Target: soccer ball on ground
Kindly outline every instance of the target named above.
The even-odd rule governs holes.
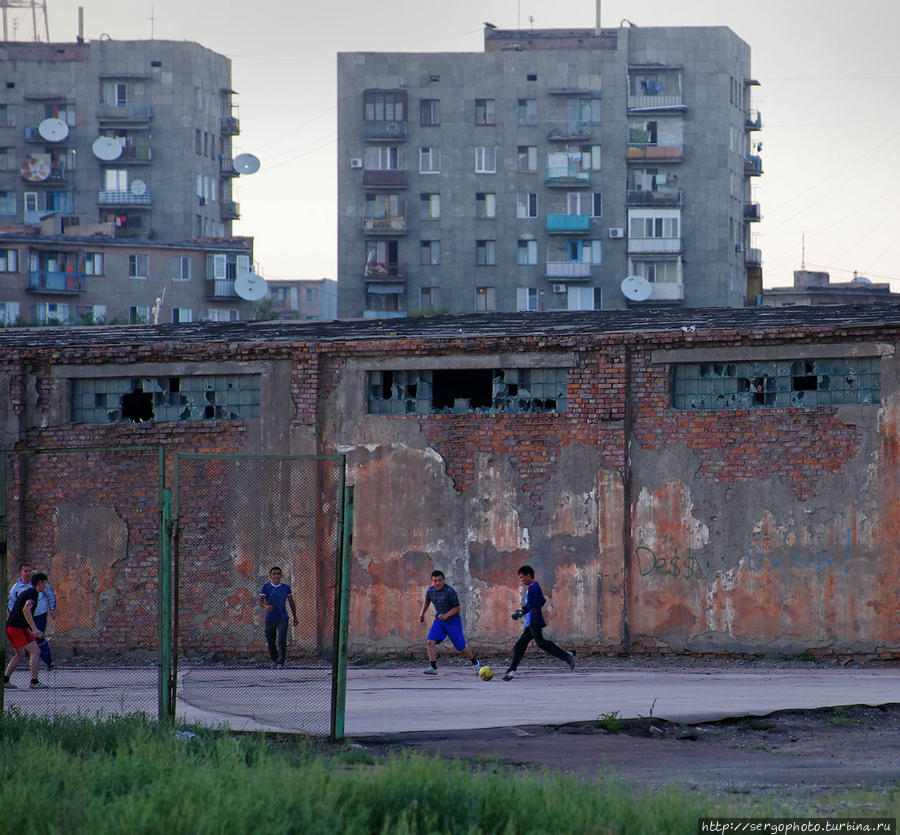
[[[485,665],[479,669],[478,674],[481,679],[485,681],[490,681],[494,675],[493,671],[491,667]]]

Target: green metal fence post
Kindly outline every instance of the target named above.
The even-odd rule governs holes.
[[[7,551],[7,533],[8,529],[6,480],[8,457],[6,453],[1,453],[0,458],[0,578],[2,578],[2,587],[5,593],[8,578]],[[4,628],[0,641],[0,665],[5,671],[7,640]],[[4,710],[5,687],[0,683],[0,713]],[[4,619],[5,623],[6,609],[3,607]]]
[[[333,665],[332,710],[331,724],[333,740],[343,739],[345,729],[345,721],[349,627],[350,585],[353,521],[353,486],[344,487],[343,495],[340,556],[338,561],[337,580],[335,590],[335,656]]]
[[[160,522],[158,580],[159,595],[158,648],[159,667],[158,674],[158,718],[162,721],[174,721],[174,704],[172,682],[173,667],[172,662],[172,565],[171,561],[172,547],[172,499],[171,490],[163,487],[160,492]]]

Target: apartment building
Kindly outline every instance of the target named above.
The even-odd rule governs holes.
[[[0,309],[4,322],[83,321],[105,307],[107,318],[122,321],[152,305],[164,287],[149,290],[147,282],[167,282],[162,319],[176,322],[190,311],[191,318],[249,317],[251,305],[233,293],[234,269],[228,286],[228,259],[252,265],[252,238],[232,239],[232,222],[240,216],[232,191],[237,172],[232,157],[232,139],[240,131],[232,97],[230,60],[193,42],[82,40],[71,43],[0,43],[0,58],[4,71],[0,87],[0,234],[6,257],[0,260]],[[174,276],[171,258],[158,256],[163,251],[191,265],[189,281],[183,273]],[[120,270],[118,260],[126,250],[133,263]],[[98,255],[106,272],[96,272]]]
[[[501,30],[485,25],[483,53],[341,53],[338,58],[339,316],[396,317],[418,312],[536,311],[621,308],[634,305],[743,307],[761,291],[761,253],[752,244],[751,225],[761,217],[752,184],[763,171],[754,137],[762,122],[753,104],[749,46],[727,27],[622,27],[587,30]]]
[[[304,321],[329,320],[337,318],[337,282],[333,279],[323,278],[319,279],[282,279],[270,281],[268,296],[272,303],[272,309],[281,319],[296,319]]]

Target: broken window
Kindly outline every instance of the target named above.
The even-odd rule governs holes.
[[[71,386],[72,408],[72,421],[76,423],[149,422],[178,422],[200,420],[246,420],[260,417],[260,405],[261,379],[259,375],[220,375],[175,377],[74,379]]]
[[[368,410],[370,414],[394,415],[417,414],[561,413],[566,411],[568,370],[564,368],[507,368],[503,369],[447,369],[368,372]]]
[[[674,366],[673,405],[675,409],[724,410],[763,408],[794,408],[798,407],[881,403],[880,358],[846,358],[842,359],[813,359],[751,362],[717,362],[682,364]]]

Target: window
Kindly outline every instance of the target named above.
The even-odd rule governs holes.
[[[440,173],[440,149],[435,146],[427,146],[420,148],[420,165],[419,167],[420,173]]]
[[[530,98],[521,98],[517,100],[517,124],[522,125],[533,125],[537,124],[537,103],[536,99]]]
[[[475,173],[496,173],[496,147],[491,147],[481,146],[475,148]]]
[[[204,420],[246,420],[260,417],[261,397],[261,379],[259,374],[233,375],[127,378],[76,378],[71,381],[72,420],[76,423],[148,422],[153,421],[178,422]],[[143,308],[132,308],[138,315]]]
[[[437,99],[422,99],[420,102],[420,124],[423,126],[435,126],[440,125],[440,101]]]
[[[496,265],[496,240],[476,240],[476,265],[481,266]]]
[[[105,191],[128,191],[128,171],[125,169],[115,169],[111,168],[105,170],[104,175]]]
[[[174,279],[180,281],[188,281],[191,277],[191,260],[190,256],[175,256],[175,262],[174,266],[175,272]]]
[[[420,218],[425,220],[440,219],[440,194],[436,193],[422,193],[420,196]]]
[[[420,290],[420,310],[427,311],[437,310],[440,305],[440,287],[422,287]]]
[[[72,212],[74,209],[73,195],[69,192],[65,191],[46,191],[44,195],[45,210],[59,212]]]
[[[536,240],[519,240],[517,243],[517,265],[537,265],[538,246]]]
[[[149,306],[133,306],[129,308],[129,320],[131,324],[149,324],[151,311]]]
[[[581,145],[579,146],[568,146],[567,150],[572,158],[581,170],[592,171],[601,171],[601,145]]]
[[[537,193],[519,191],[517,194],[517,218],[535,218],[538,216],[537,203]]]
[[[239,321],[239,311],[234,308],[214,308],[207,310],[205,317],[206,321],[215,321],[224,322]]]
[[[381,145],[370,145],[365,147],[365,167],[369,170],[398,170],[406,166],[399,146]]]
[[[96,276],[103,275],[103,253],[96,253],[88,252],[84,254],[84,271],[85,275],[91,275]]]
[[[10,147],[0,147],[0,169],[5,171],[14,170],[15,166],[15,149]]]
[[[570,99],[567,103],[567,116],[569,121],[584,124],[593,125],[597,125],[601,124],[601,100],[597,98],[582,98],[580,99]]]
[[[227,253],[208,253],[206,257],[206,279],[221,279],[234,280],[239,275],[250,271],[250,255]]]
[[[495,117],[495,99],[475,99],[475,125],[494,125],[496,120]]]
[[[17,249],[0,249],[0,272],[18,272]]]
[[[537,171],[537,146],[518,146],[517,150],[518,160],[518,171],[532,173]]]
[[[420,265],[436,265],[440,264],[440,241],[434,240],[429,241],[420,241]]]
[[[476,312],[491,312],[496,310],[495,291],[495,287],[476,287]]]
[[[195,129],[195,154],[200,155],[202,152],[202,131],[199,129]]]
[[[517,287],[517,312],[534,311],[538,311],[538,292],[537,288],[529,287]]]
[[[506,368],[418,369],[368,372],[367,377],[368,413],[382,415],[405,415],[445,413],[467,414],[486,413],[564,413],[567,409],[568,368]],[[487,292],[494,288],[478,288]]]
[[[364,96],[364,120],[369,121],[383,121],[390,122],[406,120],[405,110],[406,106],[406,93],[401,91],[365,91]]]
[[[629,233],[630,238],[668,238],[675,239],[679,238],[679,218],[669,216],[663,217],[639,216],[630,218]]]
[[[13,191],[0,191],[0,215],[16,215],[16,193]]]
[[[5,302],[0,302],[0,323],[7,326],[11,326],[17,323],[20,313],[20,302],[7,301]]]
[[[364,270],[364,276],[376,277],[389,275],[398,276],[403,274],[402,266],[398,261],[398,242],[387,240],[368,240],[366,244],[366,260]]]
[[[601,309],[601,305],[600,288],[584,287],[569,287],[567,294],[567,309],[572,310],[597,310]]]
[[[23,196],[24,200],[24,212],[38,212],[38,192],[24,192]]]
[[[406,308],[406,298],[404,292],[390,291],[386,288],[369,288],[366,294],[365,312],[377,315],[386,314],[390,316],[403,315]]]
[[[144,279],[148,278],[148,263],[149,259],[147,254],[129,254],[128,271],[129,278]]]
[[[633,262],[632,267],[633,274],[639,275],[645,278],[652,283],[676,283],[680,281],[680,266],[678,260],[658,260],[654,261],[637,261]]]
[[[15,126],[15,110],[14,105],[8,104],[0,104],[0,127],[10,127]]]
[[[34,318],[40,324],[48,324],[53,323],[68,324],[70,313],[68,304],[60,303],[39,303],[34,306]]]
[[[881,358],[844,358],[840,359],[810,359],[742,362],[734,361],[682,364],[674,365],[673,404],[674,409],[727,410],[767,407],[786,408],[856,404],[879,404],[881,400]]]
[[[192,316],[192,311],[190,308],[176,307],[172,307],[172,323],[187,323],[193,321]]]
[[[370,221],[383,220],[402,217],[405,213],[400,210],[401,202],[399,193],[378,193],[374,192],[366,194],[365,218]],[[376,227],[391,228],[387,224],[372,224]]]
[[[599,240],[594,240],[572,239],[567,242],[567,259],[569,263],[582,263],[598,265],[602,263],[602,242]]]
[[[476,210],[475,214],[476,218],[487,219],[491,219],[496,217],[496,195],[493,193],[476,193]]]

